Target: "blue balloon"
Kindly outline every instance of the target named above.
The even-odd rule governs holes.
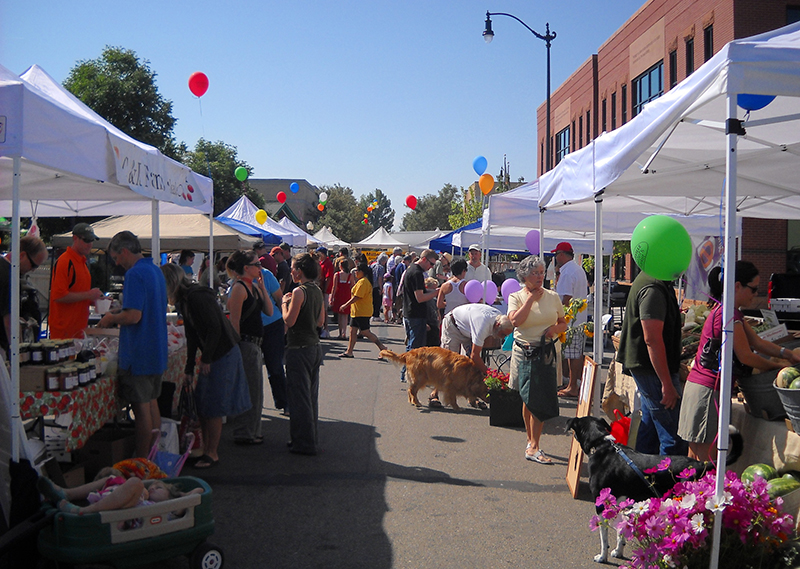
[[[474,170],[478,176],[480,176],[485,173],[488,163],[486,158],[482,156],[477,156],[473,161],[473,166]]]
[[[290,184],[290,189],[292,193],[296,193],[299,191],[299,187],[298,183],[294,182]]]
[[[772,102],[776,96],[751,94],[737,94],[737,105],[742,108],[748,111],[753,111],[762,109]]]

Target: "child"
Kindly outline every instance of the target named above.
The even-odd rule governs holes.
[[[436,347],[440,347],[440,327],[439,314],[435,297],[426,302],[427,316],[427,323],[426,346]],[[439,286],[438,280],[432,277],[425,278],[426,292],[435,291]]]
[[[146,485],[143,481],[136,477],[127,479],[119,476],[110,476],[73,488],[61,488],[48,479],[41,476],[37,482],[37,488],[45,498],[64,512],[78,515],[150,505],[190,494],[201,494],[204,488],[195,488],[186,494],[180,491],[173,485],[167,484],[160,480],[153,481]],[[87,500],[90,505],[82,507],[71,502],[78,500]],[[173,513],[179,518],[185,512],[181,511]]]
[[[382,302],[384,309],[385,324],[390,324],[392,312],[392,307],[394,295],[393,294],[393,290],[392,275],[388,273],[384,275],[384,282],[382,290]]]

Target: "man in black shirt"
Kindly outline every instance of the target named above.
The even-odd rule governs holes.
[[[407,337],[407,351],[424,346],[426,341],[427,308],[425,302],[435,298],[438,294],[438,289],[426,292],[424,273],[432,268],[438,257],[436,253],[430,249],[425,249],[421,254],[419,260],[411,264],[405,271],[402,290],[403,300],[403,319]],[[401,372],[401,381],[405,382],[405,366]]]

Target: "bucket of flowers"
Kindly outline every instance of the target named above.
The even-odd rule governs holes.
[[[726,472],[723,497],[718,501],[715,495],[715,472],[710,472],[698,480],[690,481],[696,474],[695,469],[686,469],[678,476],[679,482],[665,496],[634,503],[630,498],[618,503],[608,488],[602,490],[596,501],[596,505],[603,508],[602,514],[593,517],[589,526],[594,530],[602,526],[609,527],[614,526],[626,539],[634,541],[630,563],[624,567],[641,568],[690,568],[709,567],[715,513],[721,512],[721,533],[719,567],[727,569],[750,569],[794,566],[789,559],[796,555],[796,550],[786,547],[794,528],[792,516],[781,511],[782,498],[770,499],[765,479],[757,478],[751,482],[743,482],[732,472]],[[653,472],[668,468],[668,457]],[[646,470],[645,475],[654,473]]]
[[[588,322],[575,326],[574,323],[578,314],[586,310],[588,302],[587,299],[573,298],[570,302],[565,311],[565,319],[569,325],[568,329],[559,335],[559,340],[565,347],[571,344],[576,334],[582,334],[587,337],[592,338],[594,334],[594,327],[592,322]]]
[[[517,427],[525,425],[522,417],[522,401],[518,391],[508,388],[510,375],[497,370],[489,369],[484,381],[489,390],[490,418],[490,426]]]

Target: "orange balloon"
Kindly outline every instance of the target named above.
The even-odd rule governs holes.
[[[486,173],[481,175],[479,179],[479,186],[483,194],[486,195],[491,192],[494,186],[494,177],[490,174]]]
[[[317,206],[317,208],[319,211],[323,211],[325,206],[323,204],[319,203]]]

